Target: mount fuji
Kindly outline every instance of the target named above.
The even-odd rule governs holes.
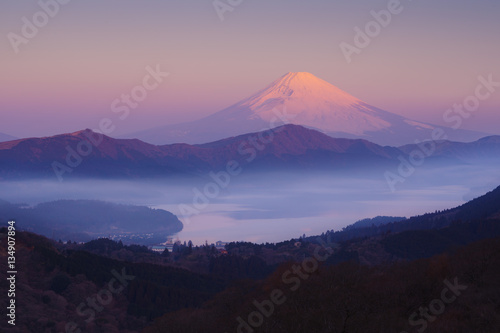
[[[381,145],[400,145],[414,143],[415,140],[432,139],[432,131],[438,126],[409,119],[374,107],[309,73],[297,72],[284,75],[259,92],[223,110],[199,120],[154,128],[130,134],[126,138],[137,138],[153,144],[184,143],[195,144],[208,142],[274,127],[289,123],[320,131],[330,136],[342,138],[365,139]],[[487,134],[470,131],[449,129],[446,133],[448,139],[456,141],[473,141],[485,136]]]

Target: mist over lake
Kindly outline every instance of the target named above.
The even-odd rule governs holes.
[[[61,199],[84,199],[145,206],[167,210],[177,215],[184,225],[183,230],[177,235],[181,241],[191,240],[196,244],[210,243],[218,240],[227,241],[277,242],[299,236],[320,234],[327,230],[338,230],[361,219],[380,215],[391,216],[410,216],[457,206],[490,190],[500,181],[500,173],[495,167],[460,166],[451,168],[419,169],[392,193],[381,172],[351,176],[335,176],[325,173],[290,173],[286,174],[266,173],[246,173],[232,178],[226,188],[219,188],[217,197],[205,197],[205,205],[196,204],[196,193],[203,193],[206,185],[214,181],[210,178],[184,178],[156,180],[86,180],[58,182],[44,181],[22,181],[2,182],[0,199],[15,203],[23,203],[30,205]],[[187,215],[186,207],[193,209]]]

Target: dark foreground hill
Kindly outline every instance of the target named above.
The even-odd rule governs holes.
[[[351,261],[336,265],[315,267],[308,261],[281,265],[269,278],[262,281],[241,283],[225,290],[201,308],[184,309],[161,317],[142,333],[233,332],[325,333],[338,332],[351,333],[362,332],[383,333],[390,332],[467,333],[472,332],[497,333],[500,323],[500,238],[479,241],[450,253],[446,253],[425,259],[388,265],[367,266]]]
[[[344,235],[329,233],[314,238],[296,239],[274,244],[232,243],[226,246],[228,254],[221,254],[212,246],[195,247],[180,245],[171,253],[156,254],[141,246],[128,246],[106,239],[96,240],[83,245],[61,244],[27,232],[18,232],[16,236],[16,264],[18,272],[16,284],[18,322],[12,332],[68,332],[78,332],[134,332],[154,333],[235,332],[424,332],[497,332],[500,325],[500,250],[499,188],[458,208],[370,228],[354,228],[358,236],[349,228]],[[7,291],[7,228],[0,231],[0,288]],[[0,330],[7,327],[6,321],[1,321]],[[6,298],[2,298],[0,306],[6,306]]]
[[[205,275],[193,273],[183,269],[145,263],[134,263],[112,259],[82,251],[75,245],[64,246],[37,235],[19,231],[16,235],[16,265],[18,273],[16,280],[16,308],[17,318],[15,327],[8,325],[4,317],[0,323],[0,331],[25,333],[30,332],[114,332],[118,333],[138,332],[152,319],[165,313],[186,307],[197,307],[223,289],[224,285],[221,280]],[[7,229],[2,227],[0,234],[0,288],[5,294],[9,288],[5,275],[7,271]],[[131,246],[127,251],[139,256],[144,250]],[[7,306],[8,298],[2,296],[0,304],[4,310]]]

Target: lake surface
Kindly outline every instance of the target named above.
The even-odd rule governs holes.
[[[148,181],[87,180],[60,183],[44,181],[2,182],[0,198],[11,202],[32,204],[60,199],[92,199],[147,206],[167,210],[177,215],[184,224],[184,230],[177,235],[181,241],[192,240],[195,244],[212,243],[219,240],[226,241],[277,242],[305,235],[320,234],[327,230],[338,230],[361,219],[381,215],[409,217],[415,215],[451,208],[484,194],[500,185],[500,172],[497,168],[460,167],[437,170],[419,170],[392,193],[382,174],[378,173],[367,176],[343,177],[321,174],[272,174],[246,175],[232,179],[227,186],[216,191],[202,204],[193,202],[196,198],[196,193],[204,192],[205,186],[212,182],[210,178],[193,180],[171,179]],[[197,214],[186,214],[186,208],[193,211]]]

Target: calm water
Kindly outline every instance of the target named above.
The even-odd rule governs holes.
[[[379,215],[410,216],[454,207],[483,194],[500,185],[500,173],[497,168],[458,167],[431,171],[419,170],[403,184],[398,187],[396,192],[391,192],[381,173],[353,178],[311,174],[240,176],[232,179],[225,188],[221,188],[191,216],[184,216],[182,207],[197,208],[192,204],[198,189],[201,193],[211,179],[186,180],[174,179],[158,181],[113,181],[93,180],[59,183],[42,181],[2,182],[0,198],[11,202],[32,204],[59,199],[95,199],[129,204],[142,205],[168,210],[177,215],[184,224],[184,230],[177,235],[182,241],[192,240],[195,244],[210,243],[220,240],[227,241],[275,242],[298,237],[303,234],[310,235],[318,234],[331,229],[338,230],[360,219]]]

